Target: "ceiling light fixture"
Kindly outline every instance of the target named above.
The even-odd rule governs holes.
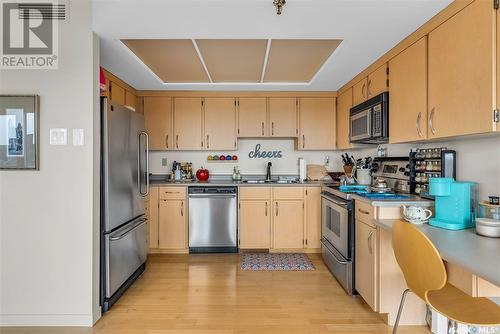
[[[282,9],[286,3],[286,0],[274,0],[273,3],[276,8],[276,11],[277,15],[281,15],[282,13]]]

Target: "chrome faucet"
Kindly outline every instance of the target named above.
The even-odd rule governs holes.
[[[268,162],[267,167],[266,180],[264,181],[269,182],[273,181],[272,180],[271,175],[271,171],[272,163],[270,162]]]

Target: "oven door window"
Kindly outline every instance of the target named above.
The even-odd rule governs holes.
[[[353,115],[350,118],[350,135],[353,140],[368,138],[371,136],[371,109],[368,109]]]
[[[348,237],[348,216],[349,214],[347,209],[323,197],[322,204],[322,236],[332,244],[346,259],[349,258],[348,247],[349,240]]]

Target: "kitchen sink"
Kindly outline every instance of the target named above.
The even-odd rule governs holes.
[[[253,184],[266,184],[264,183],[271,184],[292,184],[299,183],[299,181],[295,180],[274,180],[268,181],[261,179],[255,179],[253,180],[245,180],[241,181],[244,183]]]

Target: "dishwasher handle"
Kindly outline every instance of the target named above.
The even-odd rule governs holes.
[[[236,194],[189,194],[188,198],[236,198]]]

